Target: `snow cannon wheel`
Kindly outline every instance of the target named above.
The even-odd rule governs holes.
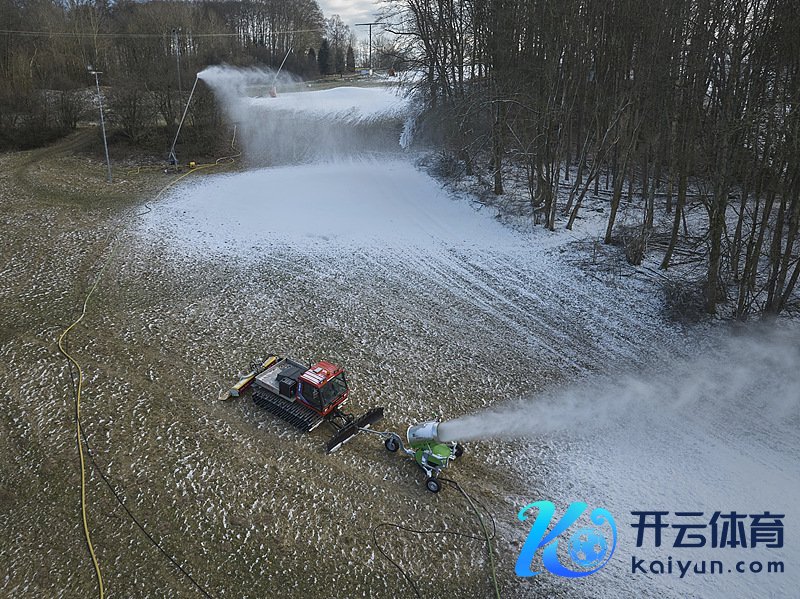
[[[431,477],[426,480],[426,487],[430,492],[434,493],[438,493],[441,489],[441,485],[436,478]]]
[[[457,443],[454,450],[454,454],[455,458],[459,458],[463,455],[464,451],[464,447]]]
[[[399,443],[397,439],[392,436],[385,441],[384,445],[388,451],[393,453],[399,451]]]

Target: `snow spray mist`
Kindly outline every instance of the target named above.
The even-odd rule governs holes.
[[[245,157],[251,164],[264,166],[329,161],[374,153],[397,152],[408,145],[412,136],[409,126],[413,112],[407,98],[388,88],[363,88],[347,87],[310,91],[305,84],[284,71],[278,74],[269,69],[245,69],[215,65],[199,73],[198,77],[209,85],[222,105],[228,119],[236,126]],[[276,98],[271,95],[273,84],[278,89]]]
[[[721,411],[745,414],[757,414],[762,426],[769,426],[770,421],[800,420],[800,340],[795,329],[754,332],[720,338],[713,349],[690,360],[682,360],[644,373],[591,378],[552,394],[527,398],[439,424],[439,436],[443,441],[530,437],[557,432],[589,432],[643,414],[679,422],[680,418],[710,416]]]

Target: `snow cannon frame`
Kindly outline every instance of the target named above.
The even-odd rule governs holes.
[[[445,468],[454,460],[463,455],[463,447],[457,442],[442,442],[438,436],[439,421],[427,421],[409,427],[407,431],[407,447],[403,442],[400,436],[394,432],[379,433],[384,439],[385,448],[392,453],[400,451],[413,458],[415,462],[426,474],[426,488],[433,493],[437,493],[441,488],[441,484],[437,478],[441,472]]]

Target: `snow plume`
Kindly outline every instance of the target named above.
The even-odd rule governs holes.
[[[634,375],[588,379],[555,393],[527,398],[443,423],[439,427],[439,437],[444,441],[531,437],[558,432],[578,434],[593,433],[611,426],[626,427],[653,421],[679,428],[691,420],[701,424],[713,434],[723,428],[732,435],[739,426],[741,435],[748,435],[752,426],[768,433],[774,428],[797,427],[800,423],[800,328],[753,331],[717,337],[701,354]]]
[[[276,76],[276,71],[269,68],[260,68],[252,67],[246,68],[234,67],[222,65],[208,67],[199,73],[197,77],[207,83],[215,92],[224,98],[240,98],[245,96],[267,95],[272,87],[287,89],[296,89],[299,85],[299,80],[291,74],[284,70]]]
[[[377,152],[396,152],[401,149],[400,139],[403,126],[409,115],[409,103],[394,90],[386,87],[355,88],[343,87],[313,91],[284,71],[276,78],[274,72],[268,69],[244,69],[215,65],[204,70],[197,76],[210,86],[221,103],[229,120],[237,126],[237,134],[247,159],[254,165],[293,164],[332,160]],[[274,83],[276,98],[270,95]]]

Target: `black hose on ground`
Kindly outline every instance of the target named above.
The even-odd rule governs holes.
[[[454,479],[440,478],[439,480],[449,483],[461,493],[475,512],[484,532],[484,536],[478,536],[462,532],[444,529],[437,529],[423,530],[415,529],[391,522],[383,522],[373,527],[371,531],[374,544],[383,557],[393,565],[403,576],[409,584],[418,599],[423,599],[417,586],[406,570],[386,552],[376,538],[376,531],[382,528],[391,528],[416,534],[447,534],[475,540],[485,540],[488,545],[491,571],[490,572],[496,598],[501,598],[495,572],[494,557],[491,541],[496,537],[496,522],[492,513],[482,503],[471,497]],[[489,535],[482,516],[477,509],[476,504],[489,516],[492,524],[492,534]]]
[[[82,427],[81,431],[84,443],[86,446],[88,455],[93,466],[112,493],[119,504],[135,524],[152,544],[208,599],[213,599],[213,597],[203,586],[194,579],[188,571],[162,547],[144,527],[134,514],[130,511],[104,471],[97,463],[94,456],[94,452]],[[74,374],[71,362],[70,364],[70,380],[73,390],[73,394],[77,393],[75,385]]]

